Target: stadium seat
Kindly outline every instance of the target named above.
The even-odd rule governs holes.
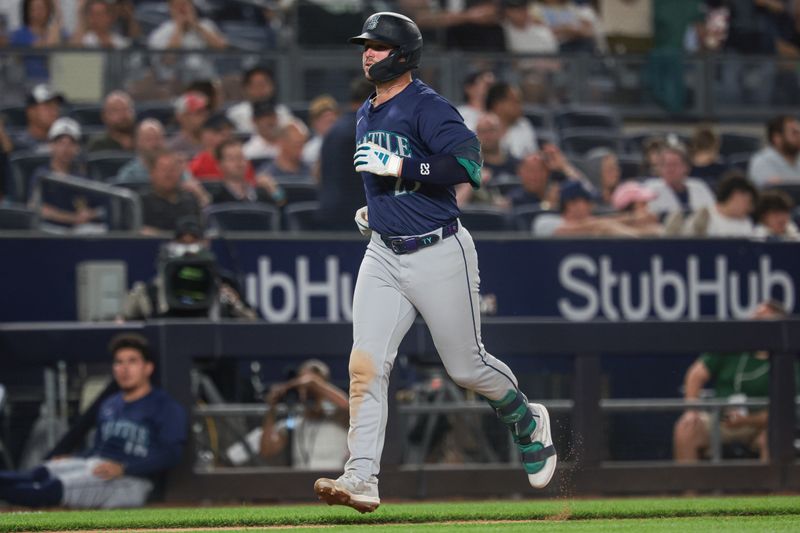
[[[508,231],[514,229],[507,211],[495,207],[477,206],[466,206],[461,209],[460,220],[467,229],[471,231]]]
[[[567,156],[583,156],[588,152],[595,148],[604,147],[617,153],[621,153],[623,146],[623,139],[619,134],[609,130],[590,128],[572,128],[561,131],[561,148]]]
[[[150,190],[151,186],[149,181],[125,181],[109,180],[109,184],[115,186],[125,188],[133,191],[140,195],[142,195],[146,193]]]
[[[316,213],[319,209],[320,204],[316,201],[308,201],[306,202],[301,202],[285,205],[284,210],[285,226],[288,231],[312,231],[322,229],[316,219]]]
[[[104,126],[102,119],[102,104],[97,104],[73,106],[66,115],[75,120],[80,124],[82,128],[103,128]]]
[[[533,224],[535,220],[540,214],[547,213],[554,213],[551,210],[543,208],[539,205],[525,205],[514,208],[511,216],[516,230],[525,233],[532,233]]]
[[[286,196],[286,202],[290,204],[292,203],[316,201],[318,198],[318,189],[316,184],[311,182],[300,182],[296,183],[283,181],[280,185]]]
[[[622,180],[635,179],[643,177],[640,172],[642,165],[641,157],[629,154],[619,154],[618,157]]]
[[[557,131],[562,132],[565,130],[575,128],[589,128],[606,130],[610,132],[620,133],[621,125],[620,118],[616,112],[608,108],[573,108],[556,111],[553,115],[553,120]]]
[[[213,204],[205,208],[204,212],[209,228],[224,232],[238,231],[245,232],[277,232],[280,228],[280,209],[266,204],[247,202],[227,202],[219,204]]]
[[[720,136],[721,145],[720,146],[720,154],[724,157],[735,154],[750,153],[754,153],[760,149],[762,145],[761,138],[756,135],[728,132],[723,132]]]
[[[553,122],[551,112],[545,108],[535,107],[528,107],[526,106],[524,110],[524,114],[531,123],[538,134],[540,129],[544,129],[551,130],[553,127]]]
[[[651,138],[666,138],[669,136],[674,136],[683,144],[688,147],[691,140],[689,136],[673,132],[661,131],[649,131],[645,132],[640,132],[624,135],[624,152],[630,154],[641,154],[643,151],[643,145],[645,141]]]
[[[800,206],[800,184],[777,184],[765,187],[765,190],[779,190],[784,192],[790,196],[794,202],[796,206]]]
[[[743,153],[736,153],[727,155],[724,159],[728,165],[744,172],[747,172],[749,166],[749,162],[753,154],[749,152]]]
[[[135,157],[135,153],[124,151],[100,151],[89,153],[87,157],[87,169],[89,178],[100,181],[107,182],[112,178],[116,176],[121,168]]]
[[[174,106],[169,102],[144,102],[136,104],[137,116],[137,120],[140,121],[149,118],[153,118],[159,120],[166,129],[172,129],[174,126]]]
[[[2,119],[5,126],[11,129],[23,129],[27,126],[26,110],[26,106],[7,106],[0,109],[0,116]]]
[[[213,180],[209,179],[207,180],[199,180],[199,181],[203,187],[211,196],[215,196],[219,194],[224,190],[225,186],[223,180]]]
[[[0,230],[32,230],[38,228],[39,214],[23,205],[13,205],[9,204],[0,206]]]
[[[23,203],[27,201],[31,191],[31,183],[34,172],[40,167],[48,165],[50,158],[49,154],[31,153],[19,153],[10,155],[9,162],[11,169],[11,178],[8,193],[10,199]]]
[[[550,143],[558,145],[559,143],[559,138],[557,134],[554,130],[550,129],[540,129],[536,128],[535,131],[536,140],[539,148],[541,149],[543,145]]]

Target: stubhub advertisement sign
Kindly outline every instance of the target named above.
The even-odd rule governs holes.
[[[800,282],[800,243],[772,243],[738,240],[584,240],[478,239],[477,244],[479,254],[483,313],[499,316],[536,316],[574,321],[675,320],[706,318],[746,318],[759,302],[769,297],[779,299],[797,313]],[[214,241],[213,249],[221,265],[238,276],[245,297],[264,319],[275,323],[313,320],[348,321],[352,320],[352,297],[358,269],[366,244],[365,240],[283,239],[231,239]],[[148,239],[63,239],[53,238],[20,239],[0,238],[4,275],[0,280],[0,295],[9,305],[0,306],[0,322],[76,320],[76,268],[83,261],[121,259],[127,263],[128,285],[153,277],[159,241]]]

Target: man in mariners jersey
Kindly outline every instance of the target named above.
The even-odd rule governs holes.
[[[386,427],[388,379],[400,342],[419,313],[425,319],[447,373],[459,385],[483,395],[512,431],[531,485],[540,489],[548,484],[557,465],[547,410],[541,404],[529,403],[510,368],[483,348],[480,332],[478,263],[474,244],[468,231],[460,224],[453,186],[462,182],[479,188],[482,157],[478,140],[451,104],[425,84],[412,78],[411,71],[419,65],[423,39],[415,23],[403,15],[383,11],[367,18],[361,34],[349,41],[362,46],[362,70],[377,89],[357,113],[354,165],[363,178],[368,205],[356,214],[360,230],[372,233],[356,282],[353,306],[353,345],[350,357],[350,425],[348,440],[350,456],[339,479],[320,478],[313,486],[318,497],[329,504],[347,505],[361,512],[371,512],[379,506],[378,477]]]
[[[0,499],[12,504],[35,507],[63,505],[75,508],[108,508],[137,507],[143,505],[159,476],[180,461],[186,436],[186,416],[183,408],[162,390],[152,386],[150,380],[155,366],[147,343],[143,337],[133,334],[123,334],[112,339],[110,349],[113,356],[113,376],[120,390],[102,403],[98,416],[94,444],[85,454],[51,460],[28,472],[0,472]]]

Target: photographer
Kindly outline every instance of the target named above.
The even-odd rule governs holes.
[[[259,453],[264,457],[274,456],[284,450],[291,440],[291,462],[293,466],[312,469],[338,469],[343,467],[348,454],[347,448],[348,400],[347,394],[330,382],[330,370],[326,364],[314,358],[304,362],[298,369],[297,376],[287,381],[273,385],[267,395],[266,400],[270,407],[263,422]],[[276,422],[276,407],[280,401],[288,407],[288,417]]]
[[[233,277],[220,270],[204,236],[202,226],[196,217],[185,217],[178,220],[174,239],[162,245],[157,261],[157,275],[148,283],[136,282],[127,296],[122,318],[130,320],[164,317],[238,318],[254,320],[258,318],[257,313],[243,301]]]

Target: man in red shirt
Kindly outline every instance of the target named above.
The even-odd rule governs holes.
[[[215,155],[217,148],[227,141],[231,140],[234,128],[233,123],[223,114],[214,114],[203,124],[201,132],[201,142],[204,149],[194,157],[189,165],[189,169],[194,177],[199,180],[221,180],[223,176],[219,163]],[[245,178],[248,183],[255,183],[255,173],[252,165],[248,160]]]

